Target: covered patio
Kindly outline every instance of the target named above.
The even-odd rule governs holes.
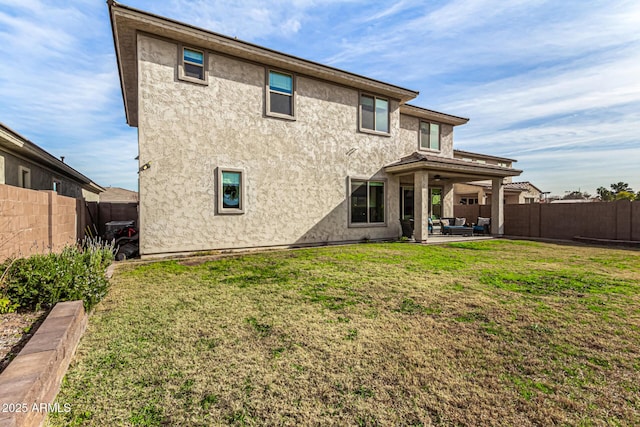
[[[429,226],[428,222],[430,217],[442,218],[453,217],[453,184],[461,182],[483,181],[490,180],[492,184],[492,192],[495,196],[491,200],[491,235],[504,235],[504,182],[505,178],[521,175],[522,171],[508,167],[494,165],[475,163],[453,158],[449,158],[415,152],[397,162],[388,165],[383,169],[389,174],[398,176],[400,184],[400,220],[411,216],[414,221],[414,238],[417,243],[424,243],[436,237],[428,235]],[[452,241],[449,237],[447,241]]]

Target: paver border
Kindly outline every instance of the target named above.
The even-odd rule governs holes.
[[[48,412],[71,410],[66,406],[53,405],[63,379],[82,335],[86,329],[88,316],[85,312],[82,301],[70,301],[56,304],[42,324],[21,351],[0,375],[0,427],[42,426]]]

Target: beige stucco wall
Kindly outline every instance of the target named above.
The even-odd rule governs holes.
[[[485,194],[483,188],[478,186],[470,185],[463,183],[455,183],[454,186],[454,205],[459,205],[462,198],[465,197],[470,197],[477,198],[479,204],[484,204],[485,198],[484,200]]]
[[[404,114],[400,114],[400,125],[399,134],[403,147],[412,147],[410,152],[407,153],[407,155],[417,151],[422,152],[426,154],[440,156],[449,158],[453,158],[453,126],[446,124],[440,124],[441,150],[424,150],[420,148],[419,141],[419,129],[421,119]]]
[[[207,86],[177,80],[178,47],[172,42],[140,35],[138,40],[139,76],[139,138],[140,166],[151,161],[151,168],[140,172],[140,221],[142,254],[344,241],[399,237],[399,178],[386,175],[381,168],[417,150],[417,134],[412,138],[402,136],[398,101],[390,102],[390,137],[357,132],[357,116],[359,94],[357,90],[301,76],[297,76],[295,104],[297,121],[278,119],[264,116],[265,67],[208,52],[209,73]],[[348,227],[348,177],[386,178],[386,226]],[[216,170],[220,167],[244,169],[246,181],[245,214],[221,215],[216,213]]]
[[[539,191],[532,187],[533,186],[528,185],[526,190],[522,192],[519,196],[519,203],[523,204],[526,203],[530,203],[532,202],[527,202],[527,199],[531,198],[533,199],[533,203],[538,203],[540,202],[541,194]]]

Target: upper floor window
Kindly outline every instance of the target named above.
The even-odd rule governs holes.
[[[206,77],[205,62],[206,56],[204,51],[186,47],[181,47],[181,53],[180,70],[179,75],[180,79],[198,83],[202,83],[206,82]]]
[[[360,130],[389,133],[389,100],[370,95],[361,94],[360,99]]]
[[[435,150],[439,151],[441,149],[440,136],[440,126],[439,124],[421,121],[420,124],[420,149]]]
[[[268,77],[267,115],[282,116],[289,118],[294,117],[294,75],[270,70],[268,71]]]

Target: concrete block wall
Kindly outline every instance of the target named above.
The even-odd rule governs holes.
[[[636,201],[631,204],[631,240],[636,241],[640,241],[640,201]]]
[[[631,202],[624,200],[614,202],[586,203],[505,205],[505,234],[513,236],[551,238],[549,239],[572,239],[577,236],[595,239],[626,241],[640,241],[640,201]],[[479,205],[463,206],[459,205],[454,208],[455,217],[465,217],[472,222],[479,216],[490,216],[490,205]]]
[[[13,256],[27,256],[37,253],[46,253],[51,250],[59,251],[66,245],[75,243],[77,235],[76,199],[58,195],[52,191],[38,191],[0,184],[0,261]]]

